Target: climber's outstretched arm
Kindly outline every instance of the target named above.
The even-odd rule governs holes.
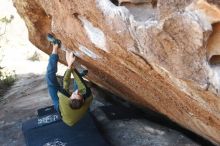
[[[63,81],[63,88],[68,92],[69,92],[69,88],[71,80],[72,65],[75,60],[75,55],[74,57],[72,52],[70,52],[66,51],[66,59],[68,66],[68,67],[65,73]]]
[[[70,65],[69,68],[71,68],[72,74],[73,72],[74,80],[74,88],[75,90],[78,89],[78,91],[84,98],[85,99],[91,95],[91,92],[90,87],[89,89],[85,83],[84,79],[81,77],[85,76],[86,72],[86,70],[85,70],[80,73],[76,70],[78,69],[73,68],[73,70]],[[73,53],[69,55],[71,61],[71,57],[74,61],[75,59],[75,57]]]
[[[73,69],[73,73],[72,71],[74,77],[74,81],[77,85],[78,90],[81,96],[82,95],[84,98],[85,99],[91,95],[91,89],[88,87],[87,86],[80,73],[75,69]]]

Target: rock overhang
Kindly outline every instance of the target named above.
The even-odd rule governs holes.
[[[177,1],[177,0],[140,1],[136,0],[120,1],[99,0],[93,1],[53,1],[35,0],[31,3],[27,1],[13,0],[19,12],[23,17],[29,30],[30,39],[34,44],[45,52],[49,53],[49,50],[45,48],[48,44],[44,39],[47,32],[52,32],[58,36],[69,50],[73,51],[77,54],[79,59],[90,71],[89,78],[94,82],[108,89],[112,92],[122,96],[140,105],[149,107],[163,114],[185,127],[203,136],[216,143],[220,142],[218,132],[220,125],[219,121],[220,103],[218,90],[220,86],[219,73],[219,67],[211,65],[218,57],[218,53],[214,53],[219,49],[214,45],[218,40],[218,34],[215,27],[219,20],[219,5],[217,1],[208,1],[200,0],[196,1],[186,0]],[[60,61],[65,63],[64,52],[60,51]]]

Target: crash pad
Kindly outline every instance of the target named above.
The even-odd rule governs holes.
[[[90,112],[87,113],[75,126],[71,127],[70,127],[63,123],[58,113],[54,113],[53,109],[50,115],[48,112],[45,116],[41,116],[45,114],[43,113],[40,114],[42,115],[35,118],[25,122],[22,125],[22,130],[25,138],[26,144],[28,146],[46,146],[50,145],[81,146],[107,146],[109,145],[105,139],[104,139],[99,131],[95,125],[95,123]]]

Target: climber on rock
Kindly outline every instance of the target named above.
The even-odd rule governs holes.
[[[73,53],[66,51],[66,59],[68,66],[63,79],[63,86],[60,86],[57,79],[56,75],[57,69],[57,63],[59,59],[58,52],[59,47],[60,49],[60,44],[61,42],[59,40],[55,39],[56,40],[52,42],[53,46],[53,50],[51,56],[50,54],[49,62],[47,68],[46,77],[48,88],[49,93],[52,99],[54,106],[54,107],[61,116],[63,122],[70,126],[72,126],[80,120],[85,114],[88,110],[91,103],[93,99],[90,88],[85,84],[85,82],[82,77],[86,72],[87,70],[82,71],[84,72],[79,73],[73,66],[73,64],[76,58]],[[74,78],[74,88],[72,93],[70,93],[69,88],[71,80],[71,73],[73,74]]]

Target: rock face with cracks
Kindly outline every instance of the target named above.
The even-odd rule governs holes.
[[[61,39],[66,51],[74,51],[78,61],[89,69],[88,79],[116,94],[143,107],[148,107],[157,112],[161,113],[182,126],[200,135],[216,144],[220,144],[220,54],[220,2],[217,0],[127,0],[71,0],[55,0],[51,1],[41,0],[13,0],[16,7],[19,13],[25,21],[28,28],[30,41],[43,51],[50,54],[49,44],[45,38],[48,32],[54,33],[57,37]],[[64,51],[60,50],[60,62],[65,63]]]

